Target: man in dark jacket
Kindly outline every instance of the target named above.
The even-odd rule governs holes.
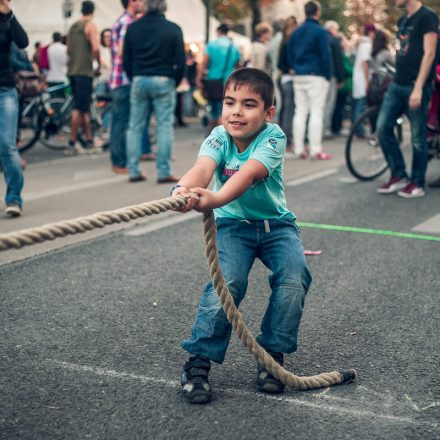
[[[332,67],[328,93],[324,110],[324,123],[323,130],[324,138],[333,137],[333,134],[331,130],[331,122],[336,102],[337,92],[344,80],[343,59],[342,48],[338,37],[339,27],[337,22],[330,20],[324,23],[324,29],[327,29],[331,52],[331,63]]]
[[[299,157],[304,159],[308,157],[304,147],[304,140],[307,118],[310,112],[308,132],[311,159],[325,160],[332,158],[329,154],[322,152],[322,145],[323,115],[331,74],[331,60],[329,40],[327,32],[319,24],[321,10],[320,5],[317,1],[310,1],[305,4],[306,21],[294,31],[289,41],[289,64],[294,72],[294,87],[295,103],[294,132],[295,154]]]
[[[140,169],[141,143],[142,133],[145,125],[148,109],[152,109],[156,120],[158,149],[157,154],[157,183],[178,182],[178,178],[172,175],[170,162],[172,153],[174,112],[176,96],[175,88],[182,80],[186,63],[182,31],[179,26],[165,19],[166,0],[146,0],[147,12],[143,17],[128,27],[124,42],[123,57],[123,66],[126,73],[131,82],[130,99],[130,117],[127,135],[127,165],[130,183],[146,180]]]

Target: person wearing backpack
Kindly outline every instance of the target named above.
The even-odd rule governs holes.
[[[18,97],[11,60],[11,46],[14,42],[20,50],[26,48],[29,43],[28,36],[18,21],[10,7],[10,0],[0,0],[0,159],[6,184],[6,194],[5,198],[6,210],[6,216],[17,217],[21,215],[23,202],[21,195],[24,182],[20,158],[16,144],[19,107]]]
[[[389,46],[389,39],[387,34],[381,30],[377,29],[373,40],[370,67],[370,75],[369,82],[367,86],[367,101],[369,106],[381,105],[384,95],[392,80],[392,74],[389,67],[395,67],[395,57],[391,52]],[[372,132],[375,132],[376,128],[377,116],[372,115],[371,118]]]

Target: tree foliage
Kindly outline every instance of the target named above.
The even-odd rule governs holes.
[[[213,0],[213,12],[216,18],[220,20],[226,20],[234,22],[252,15],[256,20],[260,21],[261,15],[261,8],[276,2],[276,0]]]
[[[343,32],[349,34],[360,31],[365,23],[370,22],[379,24],[392,31],[394,31],[398,18],[405,12],[395,6],[395,0],[321,0],[322,21],[333,20],[338,22]],[[213,11],[213,15],[221,21],[225,20],[234,23],[244,18],[252,16],[252,26],[261,21],[261,9],[266,6],[274,3],[278,0],[211,0]],[[423,0],[423,4],[430,7],[440,14],[440,0]],[[206,5],[208,0],[204,0]]]

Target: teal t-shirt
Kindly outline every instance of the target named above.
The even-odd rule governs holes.
[[[208,43],[205,49],[205,53],[209,55],[209,62],[207,75],[207,79],[226,79],[234,69],[240,58],[239,52],[237,48],[227,36],[222,36]],[[226,60],[228,49],[231,44],[229,56],[228,60]],[[228,61],[226,66],[225,67],[226,61]]]
[[[255,220],[274,219],[288,216],[295,220],[295,215],[287,209],[283,183],[283,169],[284,153],[286,145],[286,136],[279,126],[268,122],[244,152],[239,153],[232,139],[223,126],[215,127],[210,135],[203,143],[199,152],[199,156],[209,156],[218,164],[214,174],[214,192],[218,192],[228,179],[236,173],[250,159],[258,160],[268,169],[268,176],[263,180],[255,183],[237,199],[221,207],[214,210],[215,218],[223,217],[239,219]]]

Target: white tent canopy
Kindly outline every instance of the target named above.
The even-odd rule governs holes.
[[[34,42],[39,41],[45,44],[50,42],[52,33],[56,31],[66,33],[73,22],[79,19],[82,0],[72,0],[73,6],[73,12],[71,18],[65,19],[63,15],[63,0],[13,0],[11,5],[19,21],[28,33],[32,47]],[[165,14],[168,19],[180,25],[183,31],[185,42],[190,43],[201,43],[205,42],[206,16],[206,10],[201,0],[167,0],[168,9]],[[95,14],[94,18],[99,30],[110,27],[122,12],[121,0],[94,0],[95,6]],[[211,36],[215,35],[216,22],[213,18],[212,24],[210,24]]]

